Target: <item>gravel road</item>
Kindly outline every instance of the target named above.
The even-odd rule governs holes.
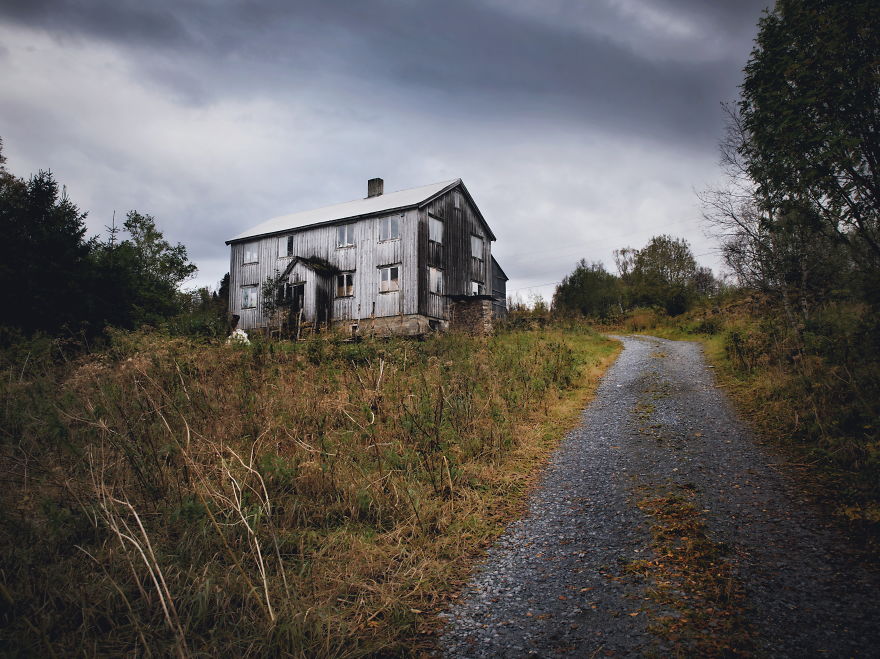
[[[880,656],[880,574],[860,563],[836,526],[809,504],[780,467],[781,458],[762,446],[741,423],[716,385],[698,344],[645,337],[620,337],[625,349],[603,379],[593,403],[584,411],[581,425],[565,438],[530,499],[528,516],[510,526],[489,553],[455,607],[446,614],[447,626],[440,643],[446,657],[593,656],[662,656],[682,651],[648,629],[651,621],[664,614],[677,615],[649,597],[649,585],[625,568],[635,561],[652,558],[651,521],[635,504],[652,487],[686,487],[693,495],[712,542],[724,549],[724,558],[744,593],[743,624],[752,639],[744,654],[775,657]]]

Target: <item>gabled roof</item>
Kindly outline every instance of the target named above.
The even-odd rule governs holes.
[[[277,217],[264,222],[226,241],[227,244],[253,238],[309,227],[374,215],[421,206],[442,194],[460,185],[467,198],[476,207],[460,178],[390,193]],[[496,239],[486,224],[491,239]]]

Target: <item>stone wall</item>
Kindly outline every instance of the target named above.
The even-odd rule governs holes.
[[[469,333],[475,335],[490,335],[493,331],[493,305],[491,296],[472,296],[453,300],[450,306],[450,329]]]
[[[355,334],[363,336],[390,336],[394,335],[411,336],[416,336],[428,333],[430,329],[428,318],[418,314],[392,316],[372,318],[366,318],[358,320],[339,320],[334,322],[334,326],[338,331],[351,335]]]

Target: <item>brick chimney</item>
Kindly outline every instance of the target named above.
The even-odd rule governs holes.
[[[382,195],[384,190],[384,182],[382,178],[373,178],[368,180],[368,198]]]

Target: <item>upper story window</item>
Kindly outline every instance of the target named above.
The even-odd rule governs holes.
[[[254,263],[259,262],[259,254],[258,243],[252,242],[253,243],[248,243],[243,246],[243,264]]]
[[[399,217],[388,217],[380,219],[379,224],[379,241],[385,241],[399,239],[400,237],[400,224]]]
[[[484,290],[484,286],[481,282],[475,281],[471,281],[471,290],[470,295],[483,295],[485,291]]]
[[[484,242],[482,238],[478,236],[471,235],[471,243],[472,257],[483,261],[483,246]]]
[[[429,292],[442,295],[444,292],[444,285],[443,272],[441,269],[433,267],[429,267]]]
[[[293,238],[292,234],[287,236],[283,236],[279,238],[278,249],[278,254],[279,258],[292,256],[293,252]]]
[[[337,227],[337,248],[355,246],[354,224],[346,224]]]
[[[354,295],[354,289],[353,283],[354,274],[353,272],[348,272],[344,273],[341,273],[336,276],[336,297],[349,297]]]
[[[444,224],[442,221],[430,215],[428,219],[429,229],[429,240],[438,243],[443,243]]]
[[[379,268],[380,273],[379,288],[380,292],[391,292],[399,290],[399,267],[397,264],[392,266],[386,266]]]
[[[258,301],[258,286],[255,285],[241,286],[241,308],[243,309],[256,308]]]

